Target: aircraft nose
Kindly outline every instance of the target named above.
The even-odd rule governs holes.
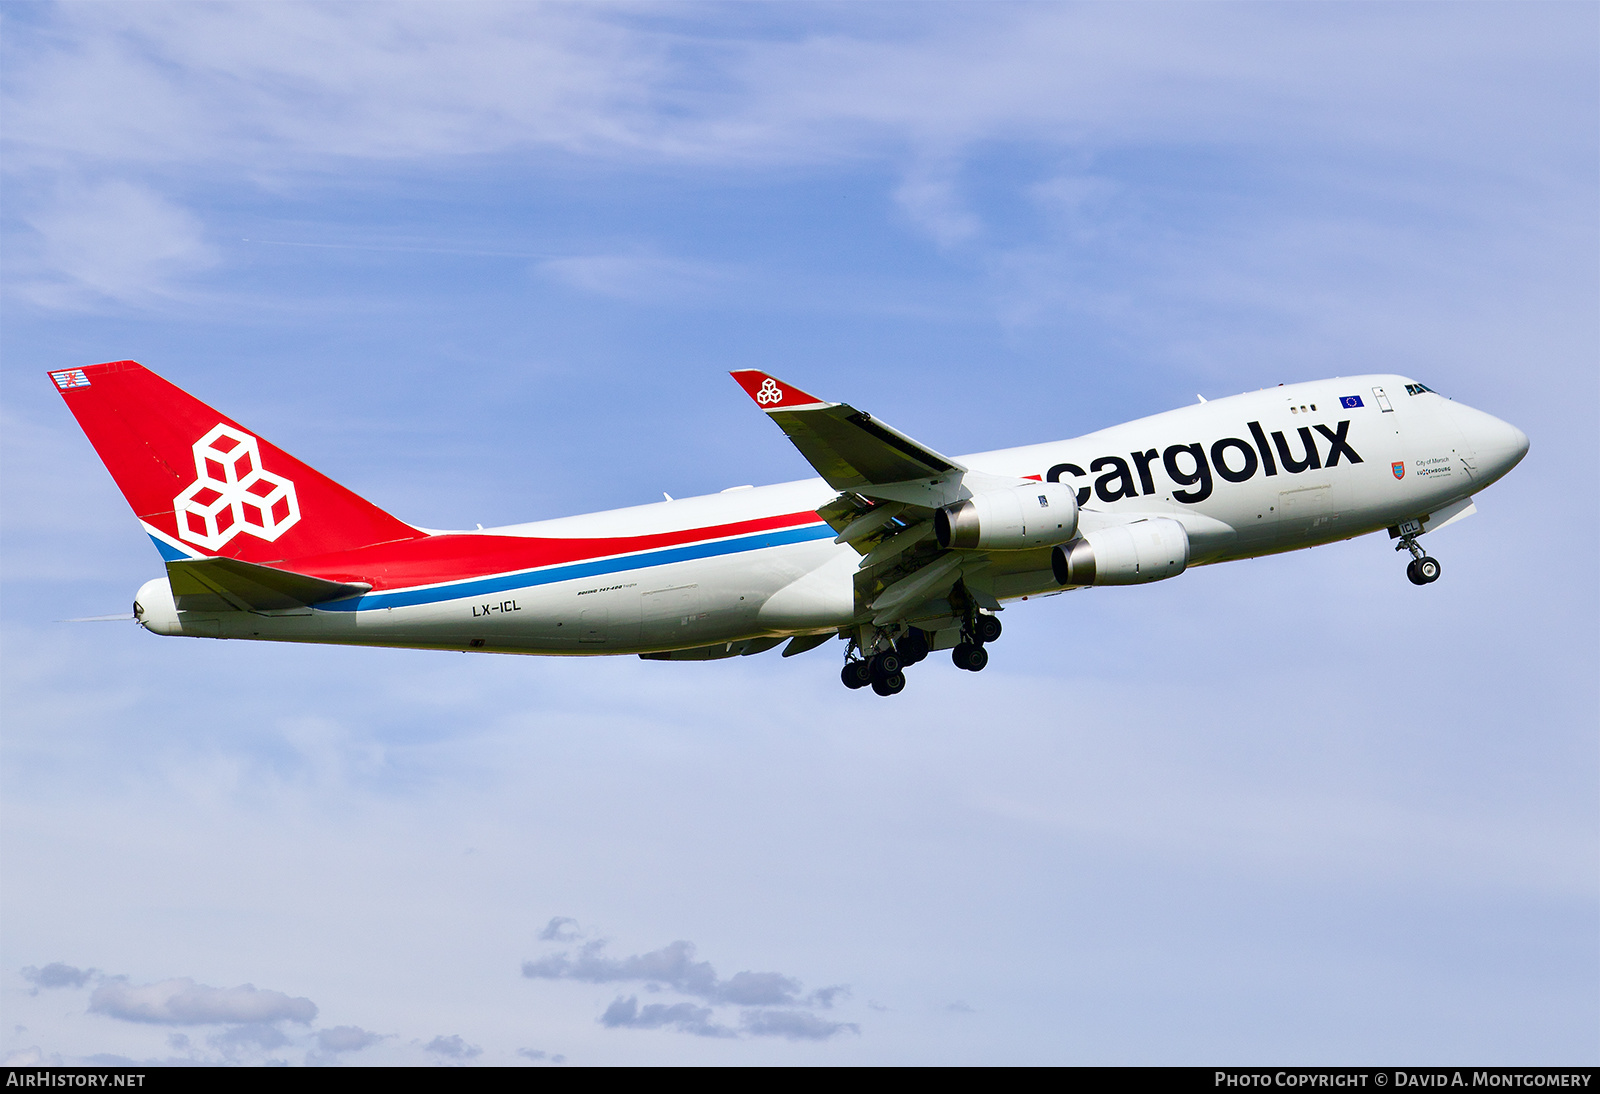
[[[1507,473],[1521,461],[1529,449],[1529,439],[1523,431],[1513,425],[1484,412],[1459,404],[1452,404],[1452,412],[1461,431],[1471,447],[1476,448],[1478,464],[1490,479],[1497,479]]]

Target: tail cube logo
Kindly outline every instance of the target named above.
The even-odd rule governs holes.
[[[762,382],[755,396],[756,401],[763,406],[771,405],[783,402],[784,396],[776,381],[769,377]]]
[[[192,446],[198,478],[173,499],[179,537],[208,550],[218,550],[241,532],[272,542],[299,521],[300,513],[293,482],[261,468],[258,442],[253,436],[220,423]]]

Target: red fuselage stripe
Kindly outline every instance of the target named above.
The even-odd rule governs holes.
[[[338,554],[286,560],[269,564],[331,580],[369,583],[375,591],[441,583],[538,568],[817,523],[822,519],[814,512],[800,512],[707,527],[629,537],[572,539],[541,538],[473,533],[436,535],[420,539],[385,543]]]

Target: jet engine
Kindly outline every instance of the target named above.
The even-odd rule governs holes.
[[[1078,509],[1075,490],[1066,484],[1041,482],[1012,488],[986,492],[937,510],[934,515],[935,534],[941,547],[962,549],[1021,550],[1051,546],[1071,540],[1077,531]]]
[[[1073,541],[1056,546],[1052,553],[1052,568],[1057,581],[1065,586],[1142,584],[1176,576],[1185,570],[1189,556],[1189,540],[1185,527],[1177,520],[1159,517],[1144,519],[1125,525],[1091,531]]]

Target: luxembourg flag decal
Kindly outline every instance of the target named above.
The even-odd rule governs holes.
[[[1392,462],[1391,467],[1394,477],[1398,480],[1403,479],[1405,471],[1405,466],[1403,462]]]

